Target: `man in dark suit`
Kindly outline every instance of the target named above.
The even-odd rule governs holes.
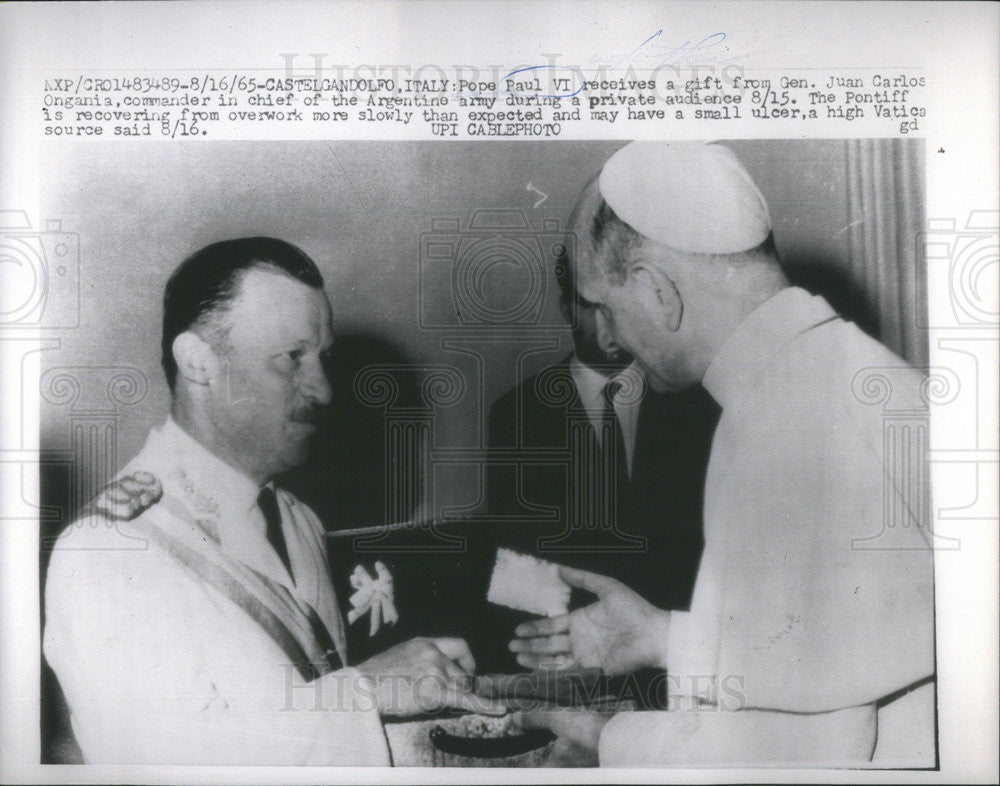
[[[673,609],[688,609],[703,545],[702,498],[711,440],[719,408],[700,386],[682,393],[658,394],[650,390],[627,354],[608,355],[600,348],[596,307],[575,293],[571,266],[563,259],[555,268],[562,312],[572,326],[574,352],[505,393],[491,409],[489,423],[490,462],[486,479],[489,513],[504,520],[500,545],[560,563],[617,577],[657,607]],[[489,665],[507,669],[517,665],[505,642],[490,648]],[[490,627],[516,625],[525,615],[494,608],[490,611]]]

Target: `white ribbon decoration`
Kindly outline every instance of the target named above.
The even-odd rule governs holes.
[[[375,566],[377,578],[373,579],[361,564],[357,565],[350,577],[350,585],[357,591],[348,598],[353,608],[348,612],[348,623],[352,624],[366,613],[370,612],[370,637],[375,635],[380,628],[383,618],[387,625],[393,625],[399,618],[398,612],[394,604],[394,591],[392,575],[383,563],[376,561]]]

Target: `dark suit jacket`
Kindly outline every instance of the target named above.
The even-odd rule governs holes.
[[[631,482],[619,484],[617,509],[612,517],[589,521],[571,501],[594,494],[587,486],[597,482],[591,465],[598,443],[570,453],[568,465],[547,461],[541,451],[567,449],[574,423],[585,423],[591,440],[598,439],[575,392],[556,403],[551,384],[554,378],[569,379],[569,358],[528,379],[501,397],[491,409],[489,439],[492,454],[487,474],[487,491],[490,513],[508,522],[494,528],[499,544],[549,560],[616,577],[659,608],[688,610],[703,546],[702,511],[705,476],[713,433],[720,409],[701,386],[680,393],[659,395],[648,388],[640,406]],[[483,628],[509,628],[525,615],[491,607]],[[494,665],[510,668],[510,661],[501,648],[493,647],[486,658],[499,661]],[[574,594],[575,605],[586,601]]]
[[[446,522],[358,538],[333,538],[328,541],[333,579],[344,613],[349,609],[349,576],[357,563],[374,575],[374,561],[384,561],[394,576],[399,622],[369,638],[367,617],[348,627],[350,663],[356,663],[412,636],[460,636],[469,640],[480,672],[521,670],[506,647],[517,623],[529,615],[485,602],[498,545],[618,577],[657,606],[674,610],[688,607],[702,546],[701,521],[702,491],[711,435],[717,416],[716,404],[701,389],[664,397],[649,393],[640,411],[631,488],[621,495],[615,530],[567,527],[567,495],[580,491],[569,479],[586,477],[587,462],[582,455],[566,464],[570,423],[584,423],[591,437],[596,439],[586,414],[573,394],[559,406],[549,406],[559,381],[570,380],[568,359],[547,370],[548,388],[536,375],[500,398],[490,412],[490,455],[486,475],[490,520]],[[377,516],[330,516],[332,470],[297,477],[296,494],[325,514],[331,531],[376,522]],[[384,471],[353,479],[350,505],[366,504],[366,498],[384,498]],[[518,503],[513,465],[520,464],[524,505]],[[384,456],[384,440],[373,432],[369,440]],[[645,536],[645,548],[636,550],[628,537]],[[577,605],[588,601],[584,593],[573,599]]]

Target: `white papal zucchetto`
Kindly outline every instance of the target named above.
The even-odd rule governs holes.
[[[684,252],[725,254],[748,250],[764,242],[771,229],[769,213],[765,199],[748,173],[731,150],[720,145],[697,142],[653,142],[637,141],[620,148],[605,164],[599,178],[599,189],[605,201],[618,217],[644,236]]]

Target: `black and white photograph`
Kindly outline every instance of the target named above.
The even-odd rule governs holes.
[[[997,760],[997,276],[1000,269],[996,82],[997,49],[951,47],[965,30],[976,43],[1000,18],[975,4],[853,3],[633,3],[623,19],[599,3],[287,3],[226,3],[60,4],[6,12],[9,84],[0,86],[0,275],[0,490],[0,781],[219,783],[464,782],[988,782]],[[959,71],[977,78],[959,123]],[[50,18],[44,56],[25,43]]]
[[[924,223],[921,140],[769,140],[720,143],[210,143],[194,148],[76,146],[50,162],[49,209],[65,230],[42,240],[89,260],[87,286],[104,295],[80,300],[77,332],[42,357],[42,509],[67,512],[42,524],[44,727],[50,761],[88,763],[585,766],[750,764],[927,767],[935,766],[933,556],[926,473],[927,400],[949,381],[928,377],[918,248],[905,242]]]

